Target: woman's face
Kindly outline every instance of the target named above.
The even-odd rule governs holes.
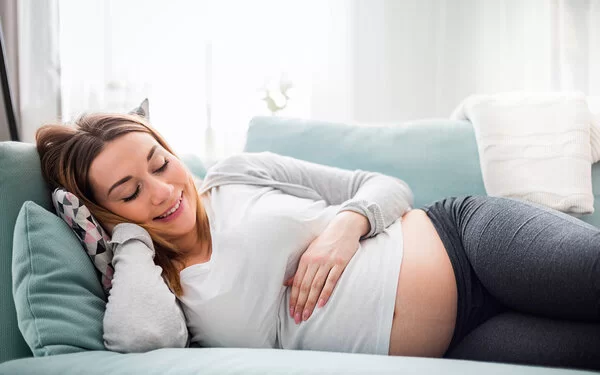
[[[188,171],[178,159],[162,147],[150,134],[139,132],[131,132],[109,142],[91,164],[89,172],[89,178],[96,201],[102,206],[136,224],[154,224],[165,236],[177,238],[196,230],[196,204],[197,194],[190,182]]]

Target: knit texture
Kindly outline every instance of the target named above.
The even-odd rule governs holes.
[[[576,216],[594,212],[591,173],[592,156],[598,158],[600,147],[600,130],[596,127],[590,132],[592,118],[584,95],[580,93],[504,93],[495,95],[474,95],[465,99],[452,115],[453,119],[466,119],[472,122],[477,140],[481,169],[487,194],[491,196],[510,197],[538,203]]]

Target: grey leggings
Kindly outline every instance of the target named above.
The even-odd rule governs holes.
[[[568,215],[541,206],[510,199],[487,197],[472,197],[448,198],[424,208],[441,238],[447,251],[455,273],[458,291],[458,307],[455,333],[445,357],[465,359],[600,369],[600,230]]]

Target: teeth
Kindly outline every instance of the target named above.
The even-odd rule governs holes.
[[[181,203],[181,198],[174,207],[165,214],[161,216],[158,217],[160,218],[164,218],[170,215],[176,211],[179,207]]]

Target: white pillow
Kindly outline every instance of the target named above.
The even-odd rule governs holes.
[[[591,115],[585,97],[582,93],[566,93],[562,92],[536,93],[519,92],[490,95],[475,95],[466,99],[451,116],[456,119],[467,119],[471,121],[475,129],[484,184],[488,195],[517,198],[539,203],[576,216],[592,213],[594,197],[592,192],[591,171],[592,151],[590,133]],[[600,144],[600,131],[598,139]]]

